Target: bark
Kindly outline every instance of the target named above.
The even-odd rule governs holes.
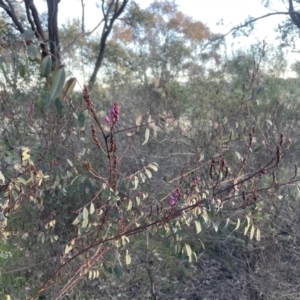
[[[292,21],[300,30],[300,13],[295,11],[293,5],[293,1],[291,0],[289,0],[289,14]]]
[[[106,1],[102,0],[102,10],[104,18],[104,23],[100,41],[99,50],[97,58],[94,69],[89,81],[89,87],[90,91],[93,88],[97,78],[97,75],[102,64],[105,52],[106,45],[107,39],[109,35],[110,34],[114,23],[122,13],[124,10],[129,1],[130,0],[124,0],[121,4],[119,0],[113,0],[109,3],[108,7],[105,12],[105,2]]]
[[[60,63],[61,59],[60,46],[59,41],[58,22],[57,18],[58,14],[58,4],[61,0],[47,0],[48,10],[48,30],[50,47],[50,51],[52,58],[54,67],[58,65]]]
[[[7,6],[3,1],[4,0],[0,0],[0,7],[4,9],[5,11],[11,19],[20,33],[23,33],[24,31],[24,29],[22,25],[19,21],[16,15],[13,7],[10,2],[11,1],[6,1],[8,2]]]

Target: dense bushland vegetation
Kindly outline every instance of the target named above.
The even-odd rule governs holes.
[[[208,299],[297,299],[299,295],[299,204],[298,165],[300,96],[299,79],[281,77],[287,66],[283,51],[273,48],[263,41],[228,56],[224,51],[225,41],[201,22],[183,14],[173,1],[155,1],[144,11],[133,1],[101,1],[103,21],[97,31],[86,32],[83,20],[71,20],[59,27],[57,21],[59,1],[48,0],[48,21],[37,9],[33,1],[0,1],[3,14],[1,18],[0,105],[0,185],[1,226],[0,253],[0,299]],[[298,13],[290,6],[290,17]]]

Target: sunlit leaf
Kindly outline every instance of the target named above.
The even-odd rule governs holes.
[[[63,88],[61,93],[61,97],[60,97],[62,100],[63,101],[70,97],[76,85],[76,78],[70,78],[66,83]]]
[[[260,235],[260,230],[258,227],[256,230],[256,240],[259,241],[260,241],[261,233]]]
[[[190,256],[192,255],[192,251],[190,246],[187,244],[185,244],[185,248],[187,256],[191,257]]]
[[[74,225],[80,224],[78,223],[81,221],[81,217],[78,215],[74,220],[72,223]]]
[[[128,250],[126,250],[125,261],[126,265],[129,265],[131,262],[131,258],[129,254],[128,255]]]
[[[83,214],[82,212],[83,217],[83,221],[84,220],[88,219],[88,215],[89,215],[88,211],[86,207],[83,208]]]
[[[146,128],[145,133],[145,139],[143,143],[141,144],[144,145],[148,142],[150,136],[150,132],[149,128]]]
[[[194,221],[196,229],[196,233],[199,234],[202,230],[202,229],[201,225],[199,221],[196,220]]]
[[[146,169],[145,168],[145,172],[149,179],[152,178],[152,174],[150,170]]]
[[[67,159],[68,164],[72,167],[73,167],[73,164],[71,160]]]
[[[158,171],[158,164],[156,163],[152,163],[148,165],[148,168],[150,168],[156,172]]]
[[[135,176],[133,182],[134,186],[133,189],[136,189],[139,183],[139,180],[137,176]]]
[[[88,217],[87,219],[83,219],[81,226],[82,228],[86,228],[88,224]]]
[[[267,123],[271,126],[272,126],[272,121],[270,120],[266,120]]]
[[[250,229],[251,225],[250,224],[246,226],[244,231],[244,235],[246,235],[247,234],[249,229]]]
[[[238,217],[236,226],[234,230],[234,231],[238,230],[238,229],[240,226],[240,218],[239,219]]]
[[[238,151],[235,151],[235,153],[238,159],[241,160],[243,159],[241,155]]]
[[[65,248],[65,249],[64,253],[67,254],[73,249],[72,245],[67,244]]]
[[[131,210],[132,208],[132,200],[129,200],[128,202],[127,211]]]
[[[252,240],[255,232],[255,226],[253,225],[251,226],[250,235],[250,240]]]
[[[4,184],[5,182],[5,178],[2,172],[0,170],[0,179]]]
[[[90,215],[92,215],[95,211],[94,203],[91,203],[90,206]]]

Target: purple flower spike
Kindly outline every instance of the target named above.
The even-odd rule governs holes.
[[[105,120],[108,126],[111,126],[111,121],[109,117],[107,116],[105,116]]]
[[[176,202],[176,197],[172,195],[170,195],[170,204],[172,207],[175,206]]]
[[[120,107],[118,103],[114,103],[110,111],[111,119],[112,119],[112,123],[115,124],[119,119],[119,117]]]

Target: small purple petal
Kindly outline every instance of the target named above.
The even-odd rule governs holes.
[[[109,117],[107,116],[105,116],[105,120],[108,126],[111,126],[111,121]]]

